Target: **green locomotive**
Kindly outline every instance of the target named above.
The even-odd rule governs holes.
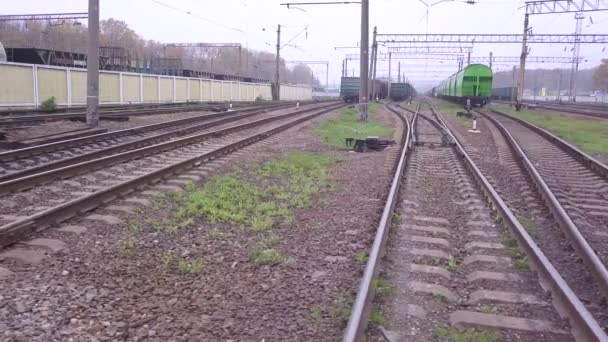
[[[472,64],[459,71],[440,83],[434,90],[435,96],[461,103],[466,104],[467,99],[471,101],[471,106],[482,106],[486,104],[491,96],[493,75],[492,71],[488,66],[481,64]]]

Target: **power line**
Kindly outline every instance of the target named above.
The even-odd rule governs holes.
[[[155,3],[165,7],[185,14],[190,15],[201,20],[230,30],[236,31],[241,33],[245,33],[244,31],[238,28],[228,26],[218,22],[211,19],[206,18],[192,12],[192,11],[179,8],[165,3],[158,0],[149,0]]]

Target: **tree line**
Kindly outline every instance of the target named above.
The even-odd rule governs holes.
[[[121,47],[125,53],[125,58],[132,67],[145,67],[161,59],[177,61],[182,69],[186,69],[210,72],[218,74],[237,75],[269,80],[274,78],[276,57],[273,53],[244,48],[188,48],[166,47],[160,42],[152,40],[147,40],[131,29],[125,21],[110,19],[100,21],[100,46]],[[25,47],[74,52],[86,53],[88,32],[87,27],[77,21],[65,20],[63,21],[40,21],[0,22],[0,41],[7,47]],[[311,84],[316,87],[321,85],[319,81],[313,74],[313,70],[307,65],[297,64],[290,68],[281,57],[279,73],[282,82],[300,84]]]
[[[526,69],[524,84],[524,88],[539,93],[543,87],[550,93],[557,93],[558,89],[563,94],[567,93],[570,87],[571,69],[567,68],[557,69]],[[603,59],[600,66],[593,68],[579,70],[576,77],[576,83],[577,93],[581,95],[598,91],[608,92],[608,59]],[[515,85],[512,71],[494,72],[493,87],[510,87]],[[517,70],[514,77],[518,76]]]

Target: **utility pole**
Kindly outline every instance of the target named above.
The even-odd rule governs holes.
[[[89,0],[88,11],[88,34],[87,65],[87,105],[86,122],[89,127],[97,127],[99,123],[99,12],[99,0]]]
[[[342,64],[341,77],[344,77],[345,75],[345,61],[346,61],[344,58]]]
[[[392,53],[390,51],[389,54],[389,62],[388,79],[389,77],[388,86],[388,93],[390,97],[391,91],[391,85],[392,81],[391,74],[392,61],[391,57]]]
[[[561,92],[562,74],[561,69],[558,69],[559,75],[558,84],[557,99],[561,104]]]
[[[401,83],[401,75],[400,60],[398,63],[398,83]]]
[[[374,54],[373,58],[374,66],[374,72],[372,78],[372,85],[373,83],[372,89],[374,89],[374,92],[372,100],[376,98],[377,97],[376,93],[380,90],[376,88],[376,68],[378,60],[378,44],[377,46],[375,42],[374,44],[375,45],[374,50]],[[375,27],[374,30],[375,32]]]
[[[368,117],[368,77],[369,31],[369,0],[361,0],[361,28],[360,51],[360,84],[359,101],[360,121],[366,121]]]
[[[377,30],[375,26],[374,28],[372,46],[370,65],[369,75],[369,79],[372,80],[371,85],[371,95],[372,101],[374,100],[375,96],[375,84],[374,73],[375,65],[376,49],[377,47],[376,42],[376,38]]]
[[[513,66],[512,77],[512,82],[513,86],[511,90],[510,96],[510,100],[511,104],[513,104],[515,99],[516,91],[516,79],[517,81],[516,72],[516,66]]]
[[[326,92],[328,88],[329,90],[329,80],[328,82],[329,76],[329,62],[327,62],[326,65]]]
[[[491,51],[489,54],[489,68],[492,69],[493,58],[493,54]]]
[[[471,55],[470,51],[468,52],[467,53],[467,66],[470,65]]]
[[[570,93],[571,101],[576,102],[576,82],[579,64],[580,50],[580,35],[582,32],[582,22],[585,16],[581,13],[576,13],[575,16],[576,23],[575,32],[575,39],[573,57],[574,58],[571,71],[570,84]]]
[[[276,61],[275,70],[274,83],[275,83],[273,100],[280,100],[280,78],[279,74],[280,66],[280,40],[281,26],[282,25],[278,24],[277,33],[276,55]]]
[[[526,7],[526,11],[524,21],[524,26],[522,44],[522,48],[520,58],[520,63],[519,76],[517,84],[517,94],[515,107],[517,111],[520,111],[522,105],[524,88],[525,72],[525,68],[526,58],[528,53],[527,48],[527,42],[529,27],[529,18],[528,7]]]

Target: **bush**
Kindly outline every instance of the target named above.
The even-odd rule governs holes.
[[[42,103],[40,107],[43,111],[48,112],[54,112],[57,108],[56,99],[54,96],[47,99],[43,102]]]
[[[255,99],[256,102],[260,102],[264,100],[263,99],[262,95],[258,95]]]

